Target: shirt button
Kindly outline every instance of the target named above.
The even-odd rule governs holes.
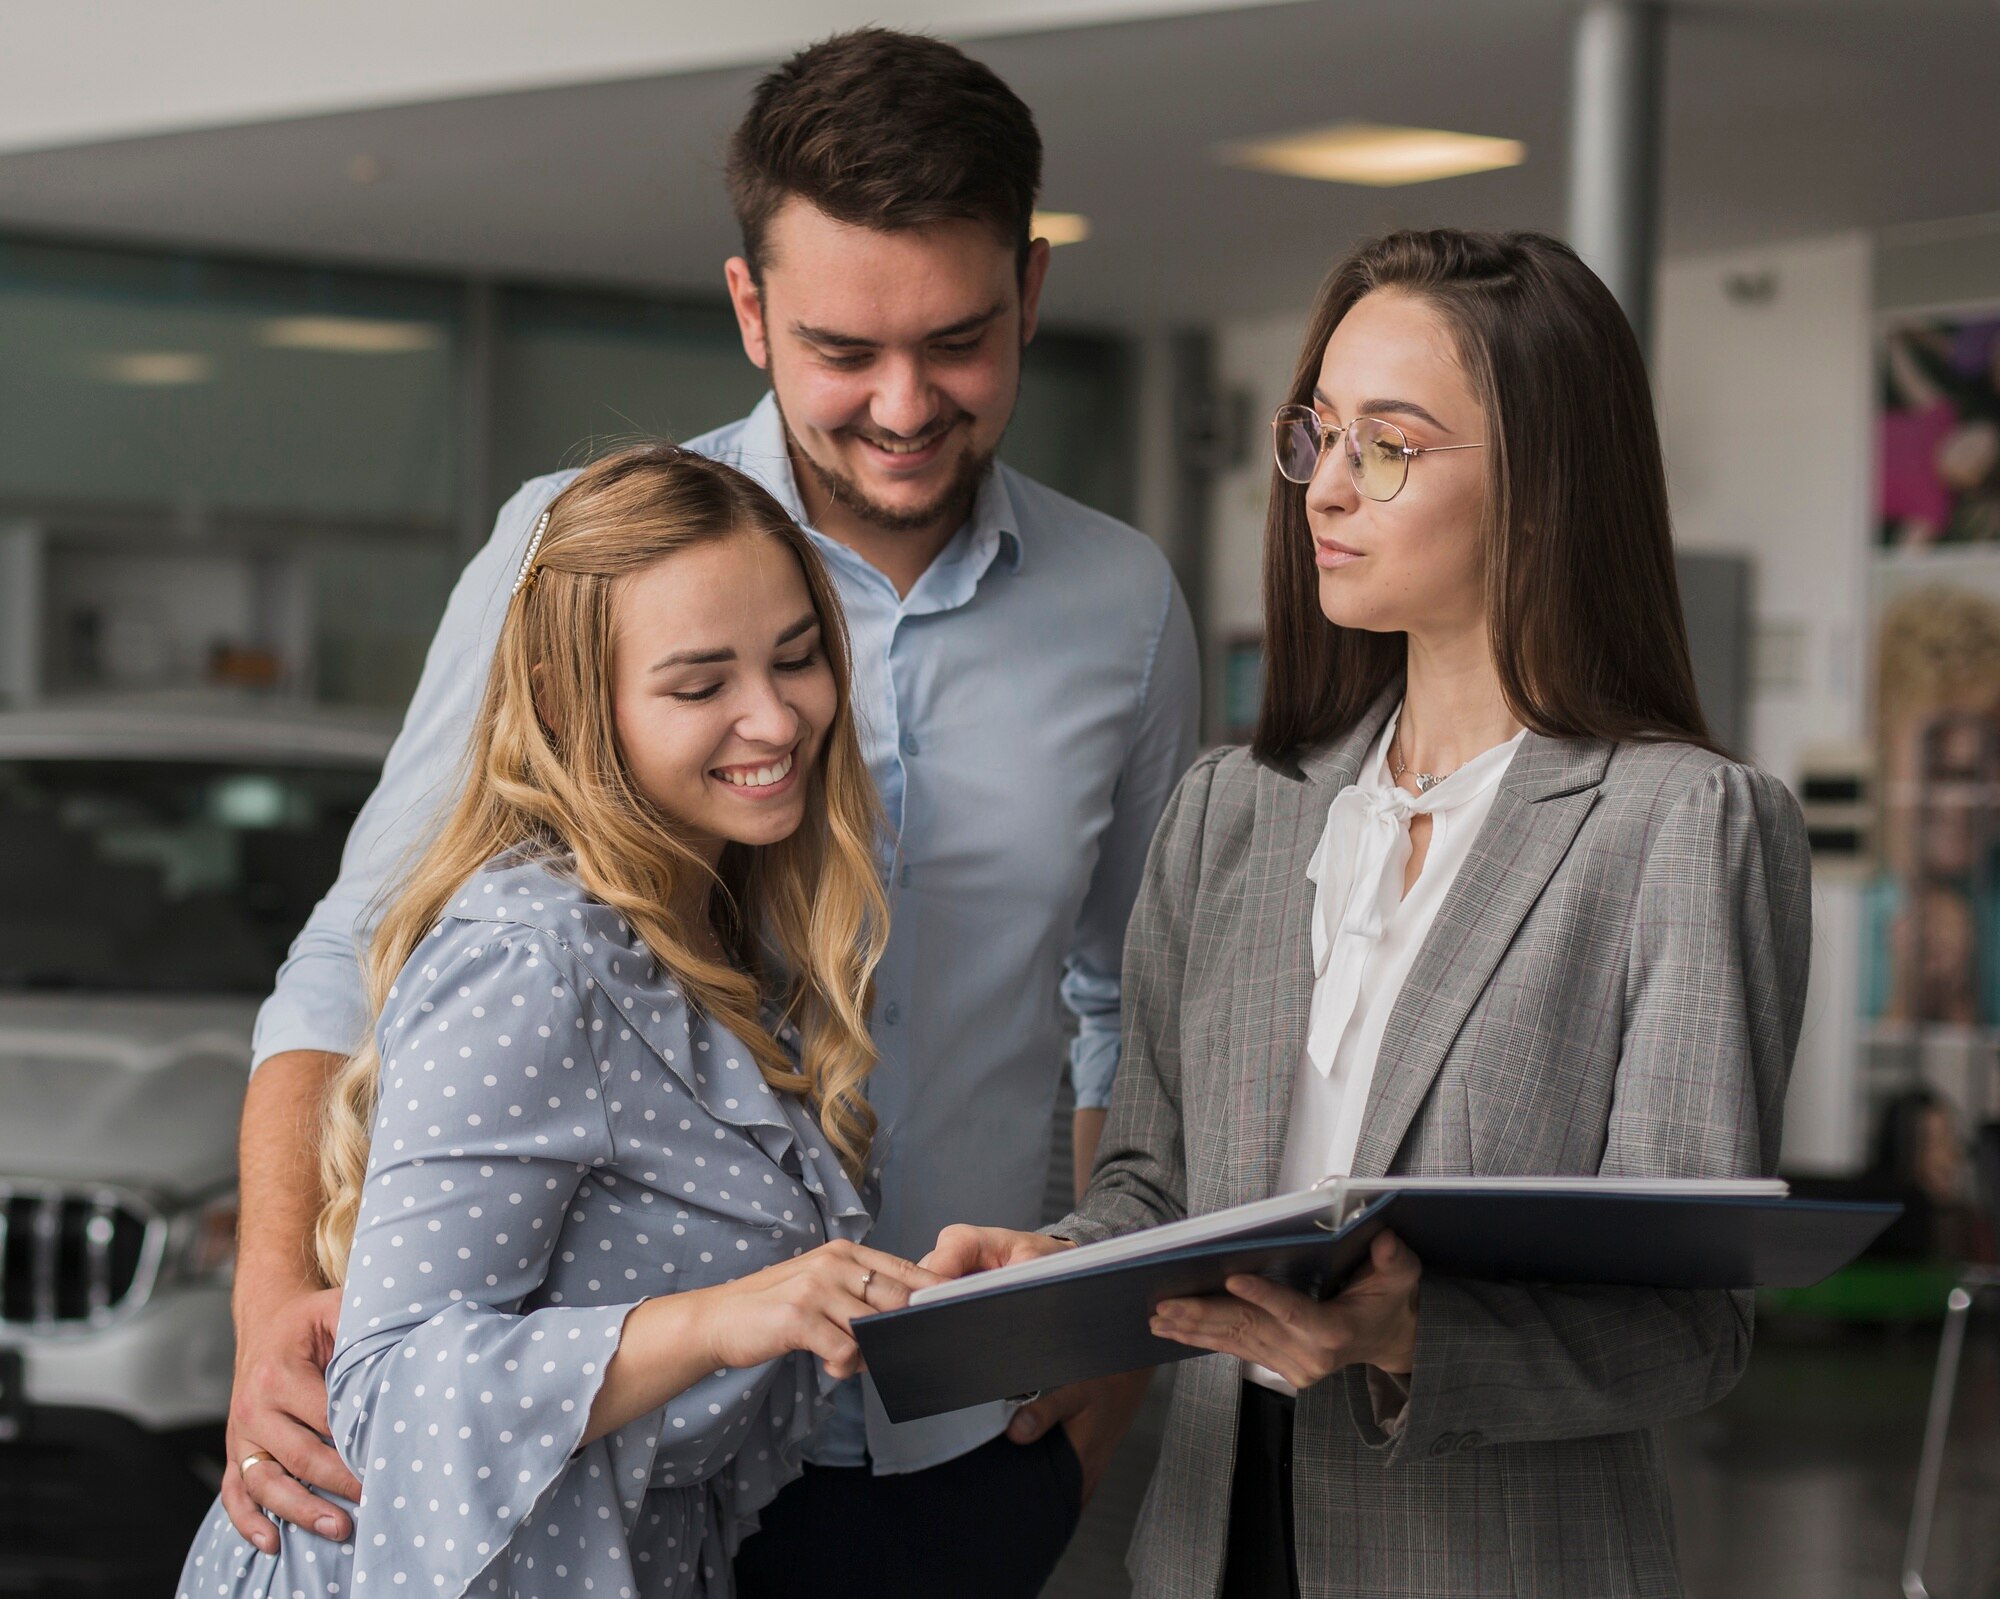
[[[905,733],[901,741],[901,748],[904,755],[914,756],[919,753],[919,744],[914,734]]]
[[[1432,1458],[1442,1458],[1448,1456],[1458,1448],[1459,1441],[1457,1433],[1445,1432],[1437,1436],[1430,1448],[1429,1453]]]
[[[901,1014],[899,1005],[891,1001],[885,1008],[883,1013],[885,1022],[889,1025],[896,1025],[900,1022]]]

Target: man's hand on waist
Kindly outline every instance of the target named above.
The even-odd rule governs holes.
[[[227,1426],[228,1461],[221,1491],[224,1507],[237,1531],[265,1553],[275,1553],[279,1537],[264,1511],[336,1541],[352,1535],[351,1518],[335,1505],[309,1491],[307,1483],[357,1501],[362,1485],[326,1442],[328,1411],[325,1375],[337,1328],[340,1290],[320,1289],[293,1296],[270,1314],[240,1318],[234,1381]],[[246,1473],[242,1462],[259,1456]]]

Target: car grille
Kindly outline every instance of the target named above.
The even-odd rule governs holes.
[[[55,1330],[66,1324],[96,1325],[119,1313],[151,1277],[155,1220],[135,1197],[116,1191],[0,1180],[0,1324]]]

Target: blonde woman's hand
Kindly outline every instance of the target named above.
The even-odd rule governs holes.
[[[1025,1261],[1076,1247],[1073,1241],[1042,1234],[1001,1228],[954,1225],[942,1230],[932,1251],[920,1263],[921,1268],[948,1280]]]
[[[854,1319],[904,1306],[915,1289],[942,1281],[939,1276],[898,1257],[838,1239],[781,1264],[700,1293],[697,1336],[716,1368],[747,1368],[799,1349],[814,1354],[834,1378],[849,1378],[863,1368],[851,1328]]]

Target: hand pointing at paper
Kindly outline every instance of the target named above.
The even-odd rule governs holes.
[[[1076,1247],[1072,1241],[1043,1234],[1002,1228],[954,1225],[942,1230],[932,1251],[919,1262],[921,1268],[948,1280],[1031,1260]]]
[[[1152,1371],[1143,1370],[1058,1388],[1019,1409],[1010,1423],[1007,1436],[1020,1445],[1032,1443],[1060,1424],[1077,1456],[1083,1473],[1083,1502],[1087,1505],[1144,1398]],[[958,1225],[946,1228],[920,1267],[947,1279],[1037,1259],[1076,1247],[1070,1240],[1007,1229]]]

